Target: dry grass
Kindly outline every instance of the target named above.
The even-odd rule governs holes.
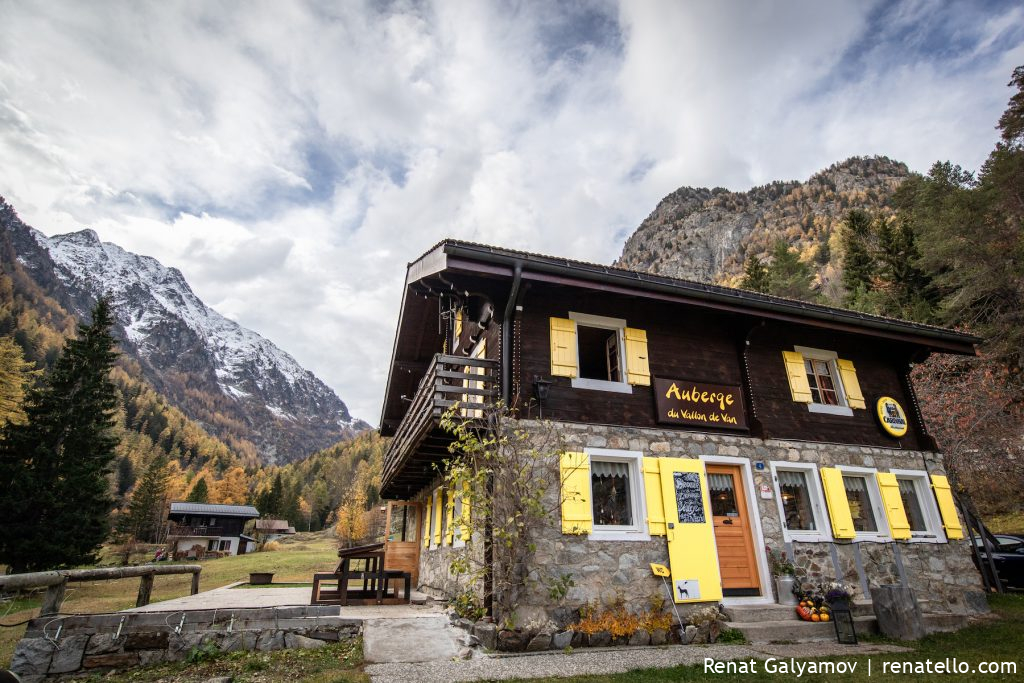
[[[202,561],[201,590],[208,590],[239,581],[247,581],[250,572],[274,572],[274,583],[303,583],[311,580],[313,572],[332,571],[337,563],[337,541],[330,531],[299,534],[281,542],[277,552],[252,554]],[[138,579],[75,583],[69,584],[61,613],[96,613],[111,612],[134,607],[139,583]],[[185,596],[190,592],[191,574],[155,578],[152,596],[153,602]],[[39,596],[29,601],[20,600],[10,605],[0,603],[0,624],[13,624],[25,621],[38,613]],[[24,624],[13,628],[0,627],[0,669],[9,666],[15,645],[24,632]]]

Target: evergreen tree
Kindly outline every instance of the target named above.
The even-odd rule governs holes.
[[[809,265],[800,261],[798,254],[790,249],[786,241],[780,239],[772,246],[772,261],[768,268],[769,292],[774,295],[805,301],[813,301],[816,297],[812,289],[813,274]]]
[[[856,306],[857,300],[872,289],[876,266],[869,244],[872,233],[871,229],[872,221],[870,215],[858,208],[848,212],[842,227],[841,240],[843,251],[843,266],[842,283],[847,292],[844,303],[849,306]]]
[[[186,502],[203,503],[208,503],[209,499],[208,485],[205,477],[199,477],[186,498]]]
[[[741,282],[741,287],[750,290],[763,293],[769,293],[769,270],[757,255],[747,258],[744,268],[744,276]]]
[[[123,498],[135,483],[135,475],[133,466],[130,458],[123,456],[118,460],[117,469],[117,495]]]
[[[167,456],[160,452],[150,464],[136,486],[129,505],[127,518],[129,531],[135,539],[148,542],[158,542],[165,515],[169,475]]]
[[[101,298],[92,312],[92,322],[79,327],[77,338],[68,340],[41,388],[31,391],[26,403],[26,423],[5,425],[0,445],[0,519],[4,520],[5,530],[0,536],[0,560],[16,572],[64,567],[94,562],[96,551],[107,537],[112,500],[107,475],[115,455],[114,417],[118,402],[116,390],[109,377],[116,355],[110,331],[113,322],[107,301]]]

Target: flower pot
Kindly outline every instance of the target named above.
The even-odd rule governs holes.
[[[267,573],[265,572],[257,572],[255,573],[250,573],[250,579],[249,583],[252,585],[267,585],[272,583],[274,572]]]
[[[796,606],[798,603],[797,599],[793,592],[795,581],[795,575],[787,574],[776,577],[776,588],[777,602],[782,605]]]

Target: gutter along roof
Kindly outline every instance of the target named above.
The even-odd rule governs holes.
[[[409,265],[400,318],[396,334],[381,420],[382,432],[387,431],[385,425],[396,367],[400,360],[397,356],[410,286],[429,277],[453,270],[512,278],[516,264],[522,267],[522,280],[581,287],[720,310],[760,318],[779,320],[857,334],[865,334],[913,344],[935,351],[972,355],[976,354],[975,345],[982,342],[981,338],[949,329],[743,290],[533,253],[446,238]]]

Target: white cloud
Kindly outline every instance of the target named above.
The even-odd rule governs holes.
[[[415,3],[157,3],[109,4],[0,0],[0,158],[5,160],[0,190],[29,223],[49,234],[92,225],[103,238],[180,268],[206,303],[272,339],[334,387],[356,415],[374,422],[378,416],[406,263],[446,235],[590,260],[611,261],[622,241],[667,193],[682,185],[720,185],[740,189],[775,179],[802,178],[851,154],[888,154],[920,170],[946,157],[975,168],[992,147],[1010,73],[1024,58],[1021,11],[1016,5],[833,2]]]

